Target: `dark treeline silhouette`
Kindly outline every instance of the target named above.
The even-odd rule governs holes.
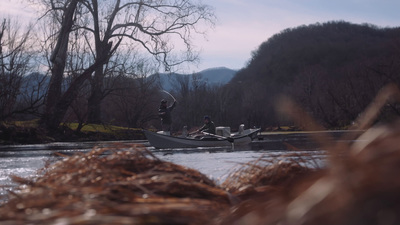
[[[227,110],[237,114],[237,109],[241,108],[243,113],[237,115],[236,120],[242,120],[247,122],[251,125],[270,126],[278,126],[285,123],[285,119],[276,113],[274,109],[280,95],[288,95],[293,98],[327,128],[333,128],[344,127],[352,123],[371,101],[373,97],[385,84],[392,83],[399,84],[400,78],[400,28],[380,28],[367,24],[359,25],[338,21],[299,27],[285,30],[275,35],[265,42],[254,52],[246,68],[242,69],[225,88],[241,94],[232,108]],[[399,115],[399,109],[397,105],[388,104],[383,110],[381,119],[390,119],[390,117]]]

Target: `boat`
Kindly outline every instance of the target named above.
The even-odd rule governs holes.
[[[248,129],[244,130],[240,128],[238,132],[230,134],[230,128],[224,127],[216,127],[216,134],[212,134],[203,132],[201,135],[190,135],[172,136],[168,134],[161,132],[155,132],[147,130],[144,130],[144,132],[151,146],[152,146],[158,149],[183,148],[210,147],[215,147],[234,146],[241,145],[241,146],[249,144],[253,139],[257,137],[257,134],[260,130],[260,128]]]

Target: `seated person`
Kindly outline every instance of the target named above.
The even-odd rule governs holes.
[[[204,116],[204,125],[197,131],[200,132],[206,132],[211,134],[215,134],[216,132],[216,128],[214,123],[209,116]]]

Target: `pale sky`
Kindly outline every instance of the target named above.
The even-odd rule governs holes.
[[[219,19],[215,30],[209,33],[208,41],[202,43],[202,62],[199,67],[201,69],[213,67],[223,66],[234,69],[244,68],[251,56],[251,52],[257,49],[262,42],[285,29],[305,25],[341,20],[357,24],[368,23],[376,25],[380,27],[400,27],[400,0],[204,0],[204,2],[215,7],[216,13]]]
[[[239,69],[244,68],[251,56],[251,52],[257,49],[262,42],[285,29],[305,25],[341,20],[358,24],[367,23],[376,25],[380,27],[400,27],[400,0],[203,0],[204,3],[214,7],[218,20],[214,29],[208,31],[207,40],[201,39],[196,40],[195,44],[197,48],[201,50],[201,60],[198,66],[191,66],[188,72],[195,72],[214,67],[227,67],[233,69]],[[18,18],[28,18],[28,9],[20,6],[21,0],[0,0],[0,17],[18,15]]]

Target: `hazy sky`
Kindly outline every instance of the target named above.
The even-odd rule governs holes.
[[[368,23],[383,27],[400,27],[400,0],[203,0],[203,2],[215,8],[216,15],[218,19],[215,29],[208,32],[207,40],[198,39],[195,43],[197,48],[201,50],[201,63],[197,66],[192,66],[189,72],[199,71],[207,68],[223,66],[234,69],[239,69],[244,67],[251,56],[251,52],[257,49],[259,45],[273,35],[287,28],[293,28],[298,26],[324,22],[341,20],[354,23]],[[22,9],[17,5],[22,0],[0,0],[0,16],[16,15],[20,18],[26,17],[26,9]]]
[[[377,25],[381,27],[400,27],[400,0],[206,0],[207,4],[214,6],[219,20],[215,30],[209,34],[208,41],[201,44],[203,49],[202,58],[202,63],[199,67],[200,69],[219,66],[225,66],[234,69],[239,69],[244,67],[251,56],[251,52],[257,49],[259,45],[273,35],[278,33],[287,28],[291,28],[299,26],[336,20],[342,20],[354,23],[369,23]]]

